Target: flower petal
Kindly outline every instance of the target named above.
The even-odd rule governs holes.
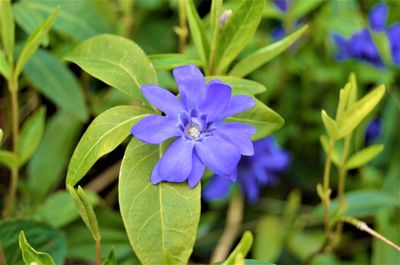
[[[173,74],[177,84],[178,84],[178,88],[183,102],[186,106],[187,110],[190,111],[194,107],[199,107],[204,100],[206,93],[206,84],[205,79],[203,75],[199,69],[193,64],[189,64],[189,65],[178,67],[173,70]]]
[[[242,155],[253,156],[254,152],[253,144],[251,140],[251,134],[254,134],[257,130],[252,126],[240,123],[233,122],[231,123],[223,123],[219,124],[215,132],[216,133],[224,136],[237,147]]]
[[[155,114],[156,115],[151,115],[146,117],[139,121],[136,125],[131,128],[131,134],[132,134],[141,141],[150,144],[158,144],[172,137],[181,135],[181,131],[179,129],[177,124],[177,120],[173,118],[170,118]]]
[[[189,176],[192,170],[192,156],[194,144],[193,141],[187,141],[183,136],[174,141],[171,145],[161,158],[158,170],[158,172],[162,181],[173,182],[182,182],[186,180]]]
[[[374,5],[371,10],[368,18],[370,26],[374,31],[380,32],[385,30],[386,23],[388,12],[388,7],[386,4],[382,3],[377,3],[379,4]]]
[[[205,170],[205,166],[204,165],[200,160],[195,152],[193,152],[192,163],[192,170],[189,176],[188,181],[190,187],[193,188],[198,184],[200,180],[203,175]]]
[[[396,23],[388,28],[387,33],[388,38],[390,43],[391,49],[392,62],[398,66],[400,66],[400,23]]]
[[[230,86],[222,83],[211,83],[207,88],[206,98],[200,108],[201,113],[207,114],[207,121],[214,121],[215,117],[217,117],[226,107],[231,98],[231,94],[232,90]]]
[[[185,109],[181,101],[177,97],[167,90],[155,85],[151,84],[149,85],[142,86],[141,90],[146,99],[153,105],[157,108],[164,112],[168,116],[173,117],[177,116],[179,112],[184,111]]]
[[[339,49],[339,50],[336,55],[336,58],[339,60],[344,60],[350,57],[349,46],[348,42],[346,39],[339,35],[335,33],[333,33],[332,36],[333,41],[334,41]]]
[[[229,102],[224,110],[218,117],[219,120],[222,120],[229,116],[234,115],[249,109],[255,106],[255,100],[252,98],[248,96],[244,95],[237,95],[231,97]]]
[[[206,201],[210,201],[226,199],[229,196],[230,190],[234,182],[229,179],[228,177],[219,175],[214,175],[204,188],[202,194],[202,199]]]
[[[259,194],[259,189],[258,184],[256,179],[249,176],[248,177],[244,176],[238,179],[240,183],[242,191],[244,192],[245,196],[249,202],[254,203],[258,200]]]
[[[217,136],[209,136],[200,141],[195,143],[195,150],[198,156],[202,162],[216,174],[228,176],[232,174],[236,169],[238,163],[240,159],[240,152],[236,146],[225,139]]]

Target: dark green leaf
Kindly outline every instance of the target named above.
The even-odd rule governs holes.
[[[232,94],[235,95],[248,95],[252,96],[256,94],[264,92],[266,90],[265,86],[257,82],[250,80],[240,78],[236,77],[226,76],[208,76],[207,75],[206,80],[208,82],[213,79],[218,79],[222,81],[224,83],[229,84],[232,88]]]
[[[11,7],[11,0],[1,0],[0,3],[0,26],[1,38],[4,49],[7,56],[8,60],[13,60],[13,56],[15,41],[15,26],[13,14]]]
[[[109,254],[106,259],[105,258],[102,262],[102,265],[117,265],[116,259],[115,256],[114,249],[111,249]]]
[[[202,64],[200,60],[196,57],[190,55],[178,54],[156,54],[152,55],[148,55],[153,65],[156,70],[170,70],[179,66],[190,64],[194,64],[197,66],[201,66]]]
[[[21,231],[19,237],[19,245],[22,252],[22,256],[25,263],[25,264],[30,265],[34,264],[41,265],[55,265],[53,258],[48,254],[43,252],[39,252],[30,246],[27,240],[23,231]]]

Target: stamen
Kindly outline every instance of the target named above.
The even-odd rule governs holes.
[[[201,135],[200,129],[196,126],[192,126],[188,128],[187,131],[188,137],[189,135],[192,139],[196,139],[200,137]]]

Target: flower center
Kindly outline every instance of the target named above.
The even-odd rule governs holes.
[[[196,139],[200,137],[201,135],[201,133],[199,127],[195,126],[191,125],[193,126],[190,126],[187,130],[187,135],[191,137],[192,139]]]

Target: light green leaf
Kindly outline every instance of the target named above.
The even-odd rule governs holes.
[[[89,39],[79,44],[65,59],[78,65],[91,75],[133,97],[139,98],[144,102],[146,102],[140,90],[141,86],[147,84],[156,84],[157,80],[155,71],[149,59],[140,47],[132,41],[126,38],[114,35],[102,34]]]
[[[302,231],[295,231],[292,236],[288,237],[287,247],[290,253],[301,260],[304,261],[313,253],[319,249],[324,240],[324,235],[322,232],[306,231],[300,230]]]
[[[0,146],[1,146],[3,135],[3,131],[0,127]]]
[[[336,147],[334,148],[333,149],[331,155],[332,162],[337,166],[339,166],[342,164],[342,160]],[[329,141],[327,136],[325,135],[321,135],[320,138],[320,142],[324,150],[325,154],[327,154],[329,149]]]
[[[3,75],[6,80],[8,80],[10,76],[10,68],[6,58],[6,56],[3,50],[0,49],[0,74]]]
[[[309,0],[305,1],[292,1],[290,2],[290,6],[288,14],[293,22],[294,21],[295,21],[302,18],[310,12],[316,8],[324,2],[326,1],[324,0]]]
[[[70,193],[71,196],[74,204],[80,215],[82,219],[91,233],[93,237],[93,239],[97,241],[101,239],[101,236],[99,230],[97,219],[92,206],[88,198],[82,188],[79,185],[77,190],[75,190],[72,186],[68,185],[67,184],[67,188]]]
[[[49,52],[39,49],[36,54],[32,56],[31,60],[27,64],[23,72],[38,90],[57,105],[69,113],[73,114],[82,121],[86,120],[88,116],[88,112],[85,103],[85,101],[81,87],[77,79],[68,68],[64,65],[53,55]]]
[[[45,124],[46,112],[44,107],[41,107],[28,118],[25,122],[21,129],[20,140],[18,151],[19,159],[20,166],[30,159],[33,154],[41,141],[44,130]]]
[[[200,214],[200,183],[193,190],[185,183],[162,183],[155,185],[150,184],[150,176],[153,168],[162,155],[161,146],[145,144],[134,138],[127,147],[121,166],[119,184],[119,202],[123,221],[131,244],[140,261],[144,264],[187,264],[194,245]]]
[[[194,64],[201,67],[202,63],[197,57],[189,55],[181,54],[174,54],[170,53],[172,54],[159,54],[149,55],[149,57],[153,65],[156,70],[170,70],[175,68],[179,66],[190,64]]]
[[[268,62],[280,54],[287,49],[302,36],[304,32],[308,29],[308,25],[305,25],[293,33],[283,39],[272,44],[264,47],[260,49],[249,55],[237,63],[229,73],[229,75],[233,76],[242,77],[247,75],[257,69],[264,64]]]
[[[212,72],[214,71],[215,55],[219,42],[218,42],[220,30],[221,26],[222,26],[221,21],[221,15],[223,14],[222,10],[223,6],[223,1],[221,0],[215,0],[211,2],[210,21],[212,34],[210,55],[208,65],[209,69],[210,68],[208,72]],[[224,12],[231,12],[231,10],[227,11]]]
[[[261,20],[262,14],[264,9],[265,1],[253,0],[243,0],[239,6],[235,10],[221,30],[219,37],[215,63],[217,67],[216,73],[223,73],[229,65],[250,40],[257,28]]]
[[[36,28],[34,32],[33,31],[25,42],[20,55],[17,62],[14,74],[14,79],[18,79],[21,72],[30,58],[36,51],[40,45],[43,39],[47,35],[55,20],[60,9],[59,7],[52,12],[50,16],[46,19]]]
[[[0,24],[1,28],[0,30],[2,43],[6,54],[9,61],[13,61],[13,56],[15,41],[15,26],[13,14],[11,7],[11,0],[1,0],[0,3]]]
[[[19,165],[19,159],[17,154],[13,153],[14,152],[0,150],[0,164],[2,164],[11,169],[17,168]]]
[[[195,6],[193,0],[186,0],[186,10],[188,22],[190,30],[190,34],[200,58],[203,65],[207,65],[207,61],[209,53],[209,45],[202,22],[198,14]]]
[[[277,217],[271,216],[263,216],[258,222],[256,230],[254,246],[253,253],[253,257],[257,260],[267,262],[271,262],[276,261],[279,257],[281,253],[284,246],[284,240],[286,233],[283,221]]]
[[[267,90],[266,89],[265,86],[257,82],[250,80],[240,78],[236,77],[226,76],[207,76],[206,79],[207,83],[213,79],[218,79],[222,81],[224,83],[229,84],[232,88],[232,94],[235,95],[248,95],[252,96],[263,92]]]
[[[25,236],[24,231],[21,231],[19,235],[19,245],[22,252],[22,256],[25,263],[25,264],[30,265],[34,264],[41,265],[55,265],[55,263],[52,257],[48,254],[43,252],[39,252],[30,246]]]
[[[348,160],[347,165],[346,163],[346,168],[350,170],[350,169],[359,168],[363,166],[369,162],[377,156],[383,150],[384,146],[382,145],[372,145],[361,150],[351,156]]]
[[[236,258],[240,253],[244,259],[244,257],[245,257],[250,250],[253,243],[253,236],[251,232],[247,231],[245,231],[240,241],[236,247],[229,256],[223,263],[222,265],[235,265],[236,263]]]
[[[152,113],[151,110],[142,107],[132,106],[118,106],[104,112],[94,119],[79,142],[73,154],[69,164],[66,182],[69,185],[74,186],[87,172],[99,158],[115,149],[130,133],[130,128],[142,118]]]
[[[352,132],[371,111],[375,108],[382,98],[385,92],[385,86],[381,85],[350,106],[343,114],[343,116],[338,122],[339,137],[343,137],[347,135]]]
[[[332,140],[335,140],[338,133],[338,131],[336,123],[323,109],[321,112],[321,114],[322,120],[324,124],[325,128],[328,133],[328,134]]]
[[[32,158],[28,164],[28,184],[33,199],[40,202],[46,195],[50,191],[65,177],[64,172],[63,172],[67,165],[73,150],[73,148],[81,131],[82,125],[75,117],[63,112],[59,112],[52,116],[46,126],[43,138]]]
[[[114,249],[112,248],[109,253],[109,254],[106,259],[105,258],[102,262],[102,265],[117,265],[117,262],[115,256]]]
[[[226,121],[233,122],[239,122],[251,125],[256,128],[256,133],[252,136],[252,140],[254,141],[265,137],[272,133],[278,129],[283,126],[284,122],[283,118],[281,116],[265,105],[259,100],[255,99],[256,103],[255,107],[252,108],[244,112],[227,118]]]

